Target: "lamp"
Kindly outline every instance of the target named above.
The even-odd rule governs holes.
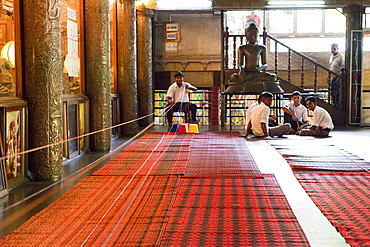
[[[11,68],[15,68],[15,54],[14,41],[10,41],[6,43],[1,50],[0,56],[5,59],[10,63]]]
[[[155,8],[157,5],[157,0],[136,0],[136,6],[139,6],[143,4],[146,8]]]
[[[312,7],[321,6],[325,5],[325,1],[318,1],[314,0],[306,1],[286,0],[270,0],[268,3],[268,5],[281,6],[295,6]]]

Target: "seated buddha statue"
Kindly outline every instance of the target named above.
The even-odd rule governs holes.
[[[267,67],[267,62],[266,47],[257,43],[259,31],[255,23],[251,23],[246,30],[247,45],[243,45],[238,48],[238,64],[239,74],[232,74],[229,86],[225,92],[232,93],[259,93],[263,91],[269,91],[273,93],[279,93],[283,92],[279,85],[276,75],[265,71]]]

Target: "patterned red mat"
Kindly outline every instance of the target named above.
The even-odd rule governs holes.
[[[332,173],[328,174],[320,173],[295,173],[295,175],[303,187],[322,212],[344,237],[351,246],[370,246],[370,193],[369,189],[370,179],[370,174],[366,173]]]
[[[150,177],[146,179],[142,177],[134,179],[126,189],[130,179],[122,176],[88,176],[56,201],[34,216],[19,228],[0,240],[0,246],[101,246],[105,244],[109,246],[141,246],[142,244],[154,246],[158,238],[173,196],[178,181],[177,177],[170,176]]]
[[[243,140],[238,133],[218,133],[175,135],[166,136],[162,133],[150,133],[135,142],[91,176],[85,178],[56,201],[34,216],[23,225],[0,240],[0,246],[128,246],[189,245],[260,246],[308,246],[307,241],[274,177],[268,174],[264,179],[257,168]],[[192,155],[193,150],[195,155],[190,167],[192,172],[197,178],[181,178],[187,163]],[[196,159],[212,161],[196,169]],[[260,179],[246,179],[254,176]],[[212,148],[207,150],[204,145]],[[211,178],[201,178],[208,175]]]
[[[307,142],[297,142],[296,140],[279,140],[280,142],[269,140],[268,143],[274,147],[287,161],[294,171],[319,171],[319,170],[327,172],[331,171],[336,172],[366,172],[366,170],[370,170],[370,163],[342,149],[340,149],[332,145],[325,145],[318,143],[313,143],[312,140]]]
[[[171,134],[167,135],[163,132],[149,132],[129,146],[95,173],[92,175],[99,176],[106,176],[111,175],[115,176],[120,175],[120,176],[145,175],[150,171],[149,175],[183,175],[187,164],[190,150],[190,143],[194,135],[195,134],[177,135]]]
[[[316,139],[309,139],[308,142],[286,141],[282,141],[279,143],[275,141],[267,141],[281,153],[288,162],[293,170],[295,175],[308,194],[323,213],[328,219],[337,229],[351,246],[370,246],[370,219],[369,215],[370,209],[370,193],[369,189],[370,175],[368,172],[370,169],[370,164],[357,156],[331,145],[323,145],[319,142],[312,142]]]
[[[263,177],[249,151],[247,147],[244,139],[239,137],[239,132],[206,132],[195,135],[191,143],[189,161],[185,171],[185,177],[202,177],[206,178],[229,177],[252,178],[261,178]]]
[[[160,245],[167,246],[219,246],[309,246],[308,242],[293,213],[274,176],[264,174],[264,179],[216,178],[185,178],[181,181],[174,204],[168,219],[168,223],[162,238]]]

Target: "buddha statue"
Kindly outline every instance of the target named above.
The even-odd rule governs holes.
[[[239,73],[231,75],[229,86],[225,92],[228,93],[259,93],[263,91],[268,91],[274,93],[282,93],[283,91],[280,87],[276,75],[265,71],[267,67],[267,62],[266,47],[257,43],[259,31],[255,23],[251,23],[246,30],[247,45],[243,45],[238,48],[238,65]]]

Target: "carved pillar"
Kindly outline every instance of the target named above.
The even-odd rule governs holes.
[[[120,0],[117,4],[117,58],[118,62],[117,69],[117,91],[120,96],[120,104],[122,116],[122,121],[125,122],[138,118],[137,85],[137,77],[136,32],[136,15],[135,0]],[[137,122],[132,122],[134,123],[127,124],[122,127],[122,135],[132,135],[137,133]]]
[[[152,48],[152,16],[154,16],[154,11],[151,9],[146,9],[143,3],[137,10],[137,25],[138,63],[138,88],[139,110],[139,116],[145,116],[153,113],[154,108],[153,105],[153,83]],[[139,121],[139,125],[143,127],[148,126],[153,120],[153,116],[145,118]]]
[[[60,8],[59,0],[23,0],[23,24],[24,30],[23,34],[24,54],[24,98],[28,102],[29,120],[29,147],[30,149],[61,141],[62,139],[62,74],[61,51]],[[34,180],[41,181],[54,181],[60,179],[62,172],[62,146],[60,144],[34,152],[29,154],[28,166]]]
[[[89,98],[90,110],[90,131],[96,131],[111,126],[110,100],[111,86],[110,61],[109,10],[109,0],[85,0],[85,44],[86,94]],[[91,149],[96,150],[109,150],[111,142],[110,131],[108,130],[94,135],[91,138]]]

